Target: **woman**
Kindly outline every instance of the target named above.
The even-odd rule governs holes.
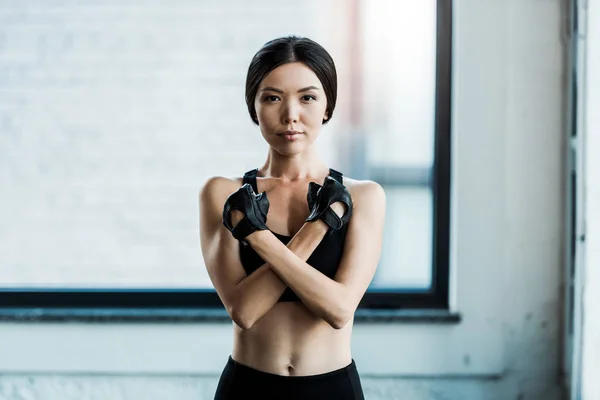
[[[361,384],[351,352],[351,337],[354,313],[374,275],[380,256],[385,209],[385,196],[381,186],[371,181],[359,181],[347,178],[321,161],[313,145],[323,125],[331,119],[336,103],[337,79],[333,59],[320,45],[306,38],[287,37],[274,40],[264,45],[253,58],[249,67],[246,85],[246,101],[251,118],[259,127],[270,148],[265,164],[259,168],[246,172],[243,178],[212,177],[206,182],[200,192],[200,231],[202,252],[210,279],[233,321],[234,337],[233,349],[217,386],[216,399],[364,399]]]

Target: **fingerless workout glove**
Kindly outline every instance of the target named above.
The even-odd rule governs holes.
[[[266,223],[268,210],[270,205],[265,192],[258,195],[255,194],[252,186],[246,183],[240,187],[237,191],[229,195],[224,205],[223,214],[223,223],[236,239],[243,240],[245,237],[258,230],[268,230]],[[244,213],[244,218],[233,228],[229,214],[233,210],[237,210]]]
[[[329,176],[325,178],[323,186],[313,182],[309,183],[307,198],[310,212],[310,214],[306,220],[307,222],[314,221],[321,218],[326,224],[334,230],[339,230],[348,222],[352,214],[353,203],[350,194],[345,186]],[[343,202],[347,207],[345,214],[340,218],[335,211],[330,208],[330,205],[339,201]]]

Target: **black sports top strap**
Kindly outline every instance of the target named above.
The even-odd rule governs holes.
[[[244,175],[243,180],[243,184],[249,183],[252,187],[255,193],[258,194],[257,183],[256,179],[258,168],[248,171]],[[332,168],[329,168],[330,174],[331,177],[343,185],[343,174],[340,172]]]
[[[258,168],[245,172],[243,179],[243,184],[249,183],[252,187],[255,193],[258,194],[257,184],[256,179]]]
[[[342,173],[338,171],[331,168],[329,168],[330,174],[330,176],[341,184],[343,184],[343,182]]]

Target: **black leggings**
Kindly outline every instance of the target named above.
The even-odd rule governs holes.
[[[220,378],[216,391],[215,400],[259,399],[263,400],[318,400],[322,399],[335,400],[365,400],[357,369],[354,360],[346,367],[333,371],[321,374],[308,376],[285,376],[264,372],[241,364],[233,360],[230,356]]]

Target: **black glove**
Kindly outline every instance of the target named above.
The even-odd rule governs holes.
[[[266,223],[267,215],[270,205],[265,192],[256,195],[250,184],[245,183],[237,191],[229,195],[224,205],[223,214],[223,223],[236,239],[243,240],[245,237],[258,230],[268,230]],[[244,218],[233,228],[230,217],[230,213],[233,209],[244,213]]]
[[[321,218],[326,224],[334,230],[339,230],[348,222],[352,214],[353,203],[349,192],[345,186],[329,176],[325,178],[323,186],[313,182],[309,183],[307,198],[310,212],[310,214],[306,220],[307,222],[314,221]],[[335,211],[330,208],[330,205],[339,201],[343,202],[347,207],[345,214],[340,218]]]

